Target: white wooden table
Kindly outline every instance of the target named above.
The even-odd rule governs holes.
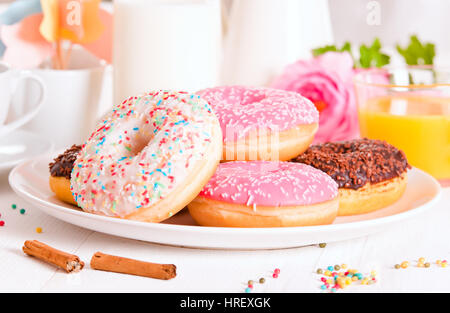
[[[440,203],[427,215],[422,215],[382,233],[343,242],[330,243],[324,249],[314,246],[280,250],[246,251],[203,250],[166,246],[116,237],[77,227],[46,215],[16,196],[7,183],[7,178],[4,174],[0,180],[0,219],[6,222],[0,229],[0,292],[75,292],[79,291],[168,292],[244,292],[248,280],[266,277],[266,284],[255,284],[254,292],[321,292],[319,277],[315,272],[315,268],[344,263],[366,273],[375,268],[379,274],[377,283],[370,286],[354,285],[340,292],[393,292],[416,291],[437,292],[450,291],[450,267],[442,268],[433,264],[429,269],[415,267],[415,260],[422,256],[433,262],[438,259],[450,259],[450,188],[444,189]],[[177,278],[167,281],[91,270],[88,263],[96,251],[159,263],[172,263],[177,265]],[[76,254],[88,264],[80,273],[68,274],[36,259],[26,256],[21,249],[25,240],[36,239],[62,250]],[[395,270],[392,265],[408,259],[412,264],[410,268]],[[282,271],[277,279],[271,277],[274,268],[278,268]],[[40,226],[44,231],[39,234],[34,230]],[[18,205],[16,211],[10,207],[13,203]],[[20,208],[26,209],[26,214],[20,214]]]

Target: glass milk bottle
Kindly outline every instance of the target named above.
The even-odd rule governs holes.
[[[157,89],[168,89],[189,91],[193,92],[206,87],[217,85],[218,81],[221,53],[222,29],[220,0],[114,0],[114,98],[117,103],[128,97],[144,92]]]

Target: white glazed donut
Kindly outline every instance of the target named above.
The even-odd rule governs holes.
[[[129,98],[114,108],[100,124],[84,145],[75,162],[71,177],[71,190],[77,203],[84,211],[108,216],[152,222],[159,222],[175,214],[197,196],[203,186],[213,174],[219,162],[222,151],[222,136],[219,122],[206,101],[202,100],[199,96],[182,92],[160,91]]]

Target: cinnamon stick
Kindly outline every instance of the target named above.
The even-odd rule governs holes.
[[[93,255],[90,264],[91,268],[98,270],[135,275],[158,279],[167,280],[174,278],[176,275],[176,266],[172,264],[160,264],[147,262],[116,256],[106,254],[98,252]]]
[[[84,262],[79,259],[78,256],[61,251],[56,249],[36,240],[31,241],[27,240],[24,244],[23,249],[24,253],[42,260],[46,262],[57,266],[63,269],[67,272],[77,272],[82,270],[84,266]]]

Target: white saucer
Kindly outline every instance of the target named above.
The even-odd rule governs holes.
[[[24,162],[14,168],[9,175],[9,182],[13,190],[21,197],[35,207],[52,216],[72,224],[82,227],[113,235],[163,244],[192,247],[230,249],[266,249],[296,247],[300,246],[351,239],[382,231],[427,211],[431,214],[433,206],[437,202],[441,192],[440,185],[433,177],[415,168],[408,172],[408,185],[402,198],[392,205],[380,210],[371,213],[347,217],[338,217],[333,224],[321,226],[266,228],[229,228],[197,226],[185,209],[163,223],[148,223],[101,216],[83,212],[76,207],[62,202],[57,199],[49,188],[48,180],[49,176],[48,163],[58,154],[40,156]]]
[[[51,141],[24,130],[19,129],[0,137],[0,171],[4,171],[10,169],[24,160],[41,154],[53,151],[54,145]]]

